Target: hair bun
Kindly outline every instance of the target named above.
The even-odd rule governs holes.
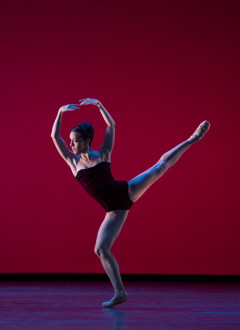
[[[94,130],[93,125],[88,122],[84,122],[79,125],[75,127],[74,127],[70,130],[76,132],[80,133],[84,140],[89,139],[91,144],[92,141],[94,136]]]

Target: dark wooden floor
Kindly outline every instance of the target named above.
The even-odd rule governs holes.
[[[113,293],[110,283],[99,281],[81,282],[73,281],[0,281],[0,329],[87,329],[211,329],[240,329],[240,283],[227,283],[153,282],[147,281],[135,282],[129,281],[124,283],[129,296],[129,301],[112,309],[102,309],[101,303],[112,297]]]

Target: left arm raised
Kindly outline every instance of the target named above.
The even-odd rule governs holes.
[[[98,100],[97,106],[99,109],[108,127],[110,127],[116,125],[115,122],[109,113],[99,101]]]
[[[109,156],[110,156],[111,153],[113,148],[115,137],[115,122],[111,116],[101,103],[101,102],[95,99],[88,98],[86,99],[79,100],[80,104],[80,106],[85,105],[91,104],[96,105],[99,109],[107,125],[104,142],[102,146],[100,147],[99,151]]]
[[[111,154],[114,145],[115,135],[115,122],[109,113],[103,106],[99,101],[97,104],[97,105],[107,125],[108,126],[106,130],[104,142],[99,151],[103,153],[103,152],[106,153]]]

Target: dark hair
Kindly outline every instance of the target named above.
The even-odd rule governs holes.
[[[84,122],[79,125],[72,128],[71,131],[80,133],[82,138],[85,140],[89,138],[90,140],[90,146],[94,136],[94,130],[93,125],[87,122]]]

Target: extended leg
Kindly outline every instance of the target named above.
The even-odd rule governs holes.
[[[174,148],[162,155],[158,162],[153,166],[130,181],[128,182],[129,188],[129,196],[132,201],[136,202],[150,186],[160,178],[167,170],[169,168],[177,162],[177,161],[188,148],[194,143],[200,140],[209,129],[210,125],[207,121],[203,121],[205,122],[201,123],[192,136],[187,140],[181,143]]]
[[[105,218],[99,229],[96,242],[95,248],[95,252],[100,258],[103,266],[113,286],[115,293],[115,295],[110,301],[103,303],[103,307],[111,307],[115,305],[119,304],[127,300],[127,294],[123,286],[118,264],[115,258],[110,250],[115,240],[119,234],[124,223],[127,217],[128,211],[124,210],[116,210],[118,211],[108,212]]]

